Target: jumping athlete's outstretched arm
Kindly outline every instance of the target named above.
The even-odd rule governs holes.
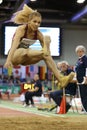
[[[5,68],[7,68],[11,66],[12,66],[12,59],[15,52],[18,47],[19,43],[20,45],[20,40],[24,33],[24,30],[25,26],[23,25],[21,26],[19,26],[16,31],[12,40],[11,48],[10,48],[6,61],[4,65]]]

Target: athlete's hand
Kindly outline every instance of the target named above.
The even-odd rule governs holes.
[[[43,48],[42,50],[44,55],[47,56],[51,55],[50,54],[50,51],[47,50]]]
[[[11,62],[7,62],[4,64],[4,68],[7,68],[12,67],[12,63]]]

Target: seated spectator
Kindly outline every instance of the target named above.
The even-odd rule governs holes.
[[[39,78],[39,76],[40,75],[36,74],[34,76],[34,89],[28,89],[28,90],[25,94],[25,104],[26,102],[25,106],[26,106],[30,105],[30,102],[32,107],[33,106],[34,106],[33,96],[41,96],[42,94],[42,84]]]
[[[60,106],[63,94],[63,88],[59,89],[61,90],[58,90],[50,92],[50,98],[52,98],[57,105]],[[77,85],[76,81],[77,82],[76,80],[72,80],[72,82],[68,84],[65,88],[65,94],[75,95],[76,93],[76,89]],[[65,61],[62,61],[61,64],[60,71],[61,69],[61,74],[66,75],[70,74],[73,70],[69,68],[69,64]],[[71,106],[68,102],[66,105],[66,112],[68,112],[68,111]]]
[[[10,98],[11,93],[12,95],[12,91],[14,88],[14,84],[12,79],[8,80],[8,88],[6,92],[4,93],[7,94],[9,100]]]

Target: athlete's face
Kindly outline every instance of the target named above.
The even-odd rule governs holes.
[[[30,28],[34,31],[37,30],[41,23],[41,18],[37,16],[33,17],[29,22],[29,24]]]

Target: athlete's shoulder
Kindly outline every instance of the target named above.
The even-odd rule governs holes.
[[[19,25],[17,28],[17,30],[24,30],[26,27],[26,25]]]

